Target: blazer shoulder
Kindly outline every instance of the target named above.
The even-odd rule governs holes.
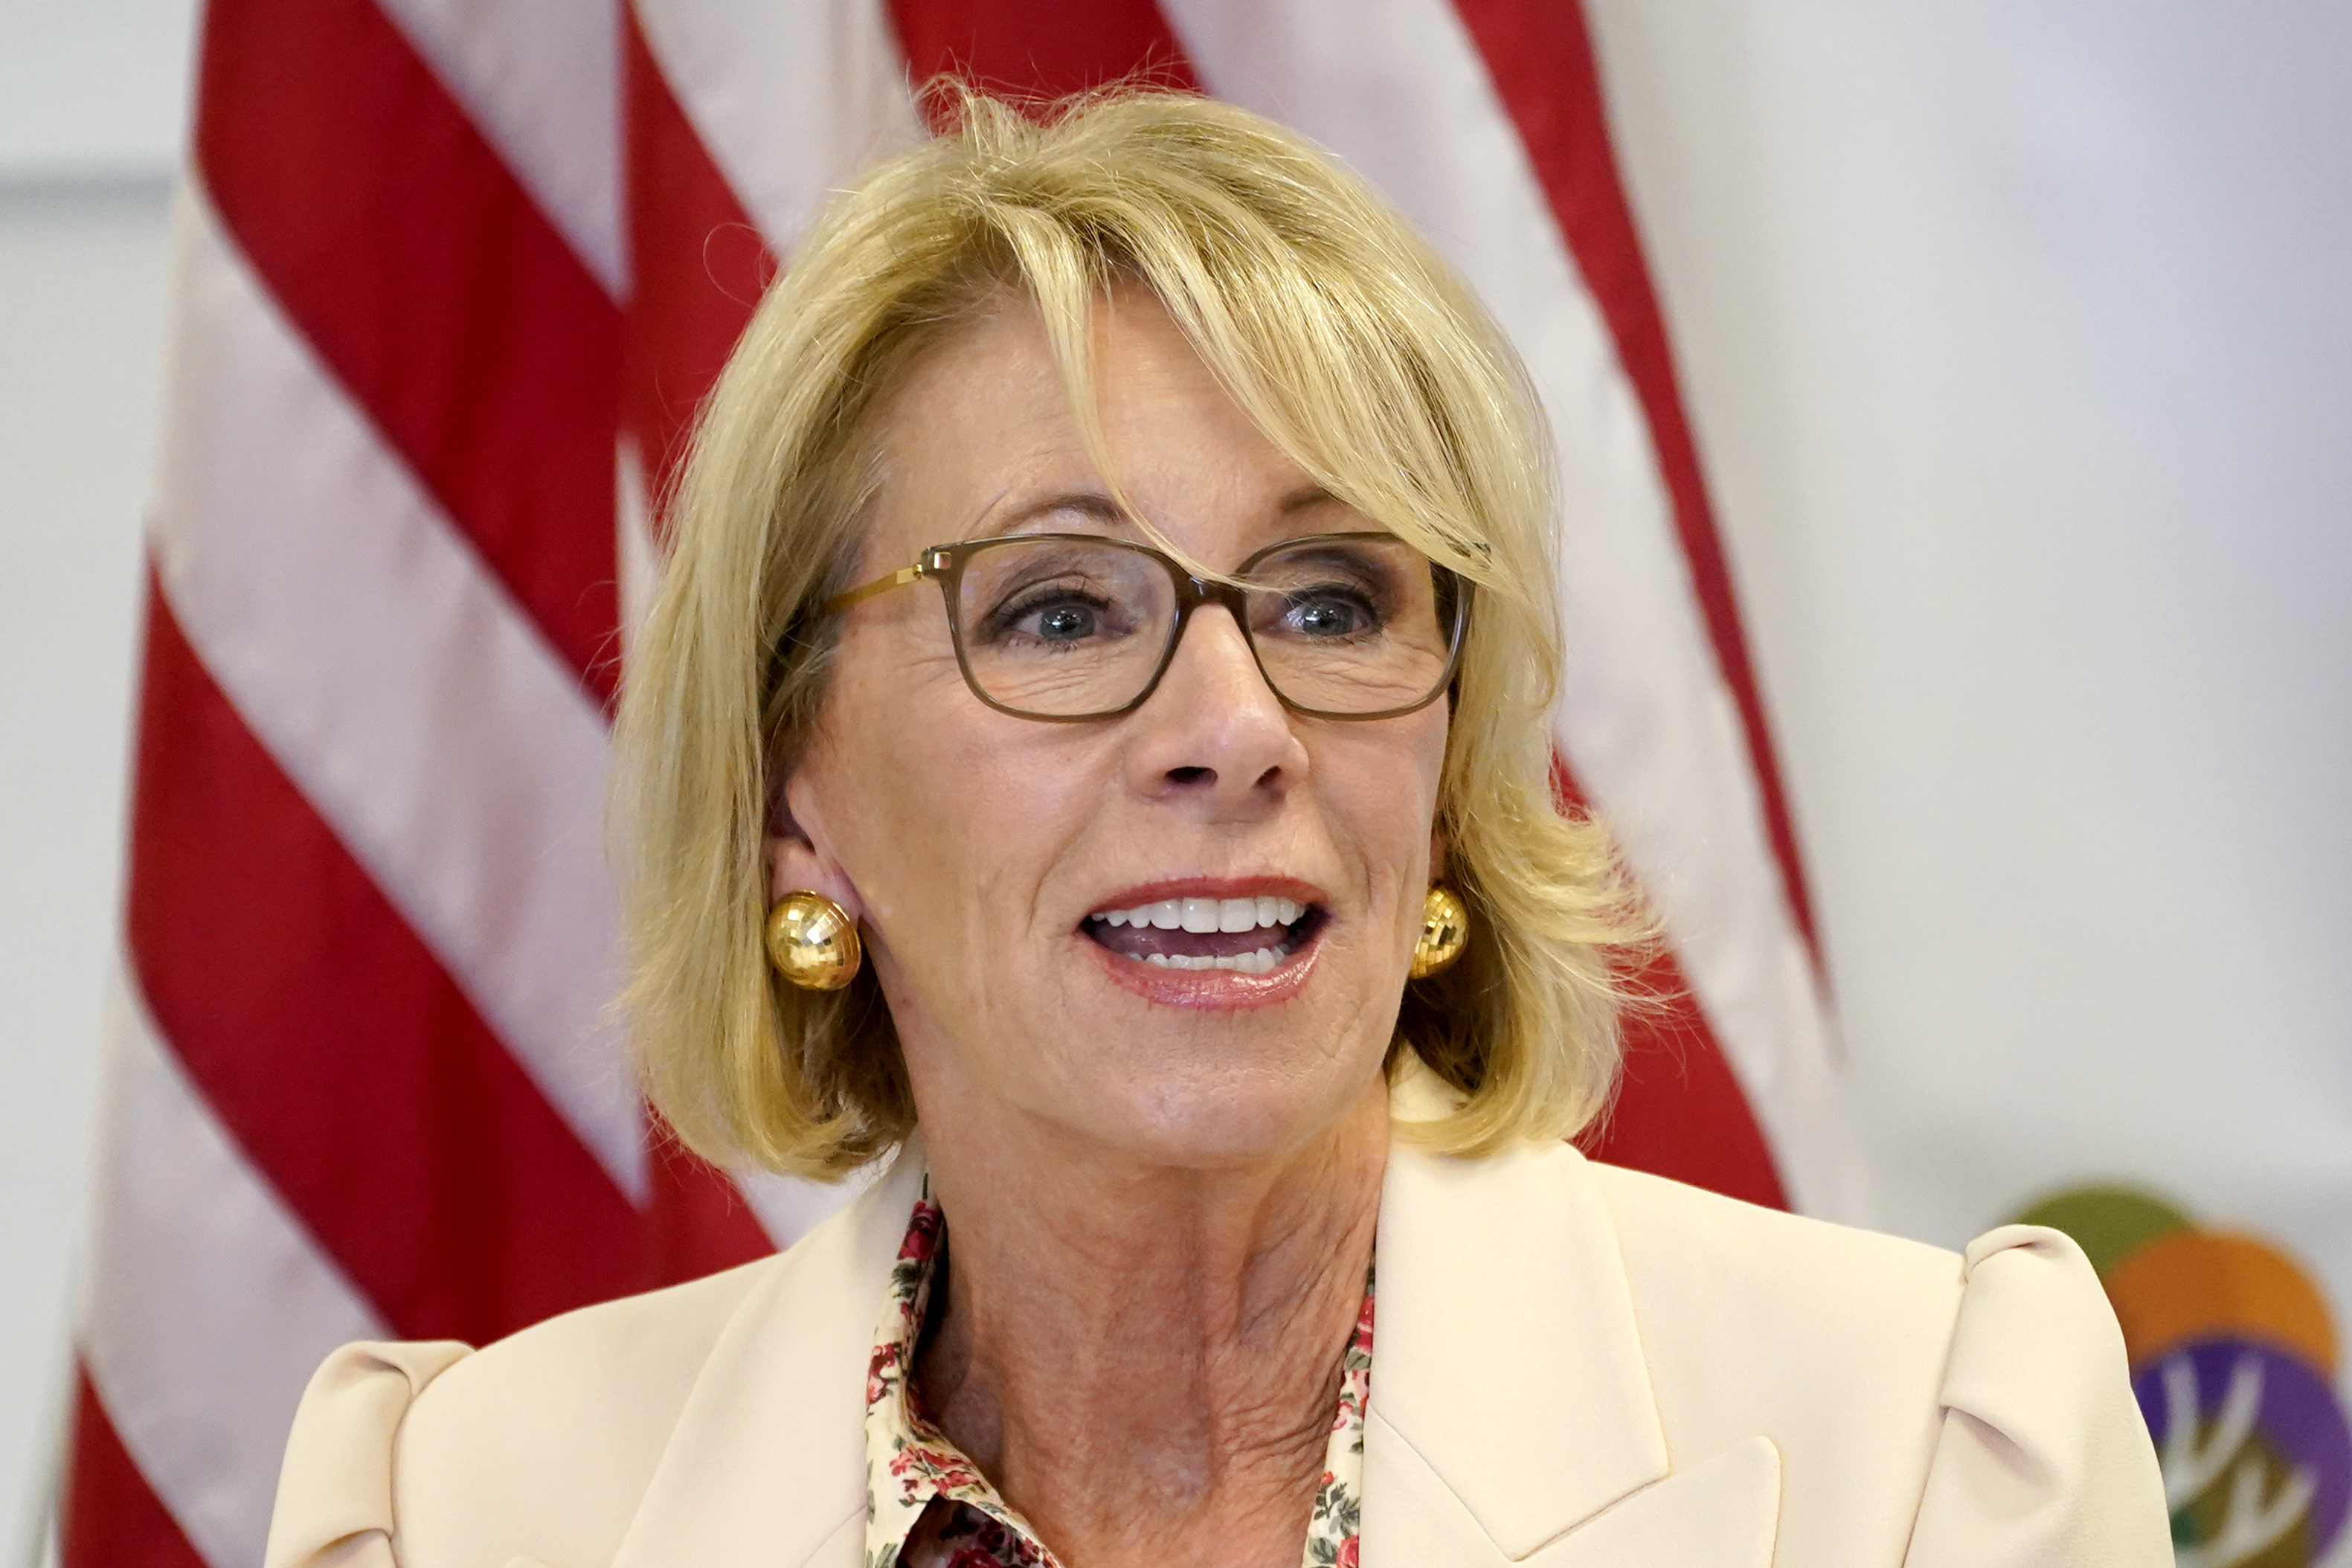
[[[1752,1205],[1654,1176],[1597,1165],[1593,1169],[1612,1215],[1659,1418],[1677,1464],[1715,1453],[1752,1434],[1769,1437],[1782,1457],[1781,1548],[1790,1561],[1896,1563],[1939,1428],[1941,1380],[1966,1284],[1963,1258],[1939,1247]]]
[[[1907,1336],[1939,1351],[1948,1342],[1969,1265],[1961,1254],[1917,1241],[1765,1207],[1653,1174],[1587,1161],[1607,1198],[1637,1294],[1696,1310],[1716,1307],[1746,1321],[1769,1321],[1780,1332]]]
[[[2053,1336],[2104,1355],[2121,1342],[2102,1289],[2076,1243],[2061,1233],[2039,1226],[2004,1226],[1974,1239],[1963,1252],[1755,1205],[1658,1176],[1587,1162],[1608,1198],[1633,1290],[1647,1320],[1664,1331],[1685,1321],[1717,1335],[1734,1322],[1796,1354],[1810,1346],[1844,1366],[1859,1352],[1901,1353],[1958,1375],[1958,1348],[1986,1338],[2019,1350]]]
[[[2173,1562],[2164,1479],[2130,1384],[2120,1330],[2092,1267],[2071,1238],[2043,1227],[2010,1225],[1978,1237],[1966,1250],[1967,1282],[1939,1397],[1946,1415],[1927,1477],[1906,1568],[2023,1568],[2057,1561],[2162,1568]]]
[[[524,1330],[478,1352],[457,1342],[354,1343],[330,1354],[307,1387],[288,1441],[266,1561],[268,1568],[303,1568],[349,1561],[396,1563],[405,1568],[458,1568],[560,1550],[556,1560],[583,1568],[609,1560],[718,1336],[776,1259],[769,1258],[686,1284],[577,1310]],[[371,1536],[381,1542],[376,1555],[348,1556]]]
[[[2053,1230],[2012,1225],[1979,1237],[1963,1253],[1758,1207],[1653,1176],[1596,1164],[1592,1169],[1613,1215],[1661,1418],[1676,1451],[1704,1454],[1752,1431],[1769,1435],[1783,1456],[1782,1550],[1801,1561],[1903,1562],[1914,1568],[2093,1562],[2149,1565],[2168,1562],[2162,1497],[2152,1449],[2132,1401],[2118,1329],[2095,1276],[2074,1242]],[[1861,1508],[1863,1498],[1900,1506]]]
[[[423,1390],[410,1414],[410,1432],[430,1432],[438,1423],[507,1411],[527,1395],[555,1398],[575,1408],[568,1415],[540,1405],[529,1415],[555,1437],[567,1431],[572,1415],[663,1402],[691,1376],[730,1318],[782,1255],[773,1256],[669,1287],[583,1307],[533,1324],[470,1354]]]
[[[744,1301],[778,1263],[774,1256],[684,1284],[580,1309],[530,1327],[455,1363],[417,1394],[399,1432],[392,1487],[404,1568],[506,1561],[504,1553],[530,1552],[581,1567],[610,1561],[714,1345]]]

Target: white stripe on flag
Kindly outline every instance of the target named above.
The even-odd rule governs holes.
[[[119,973],[108,1005],[106,1122],[94,1203],[95,1230],[79,1333],[88,1372],[125,1449],[211,1568],[244,1568],[261,1561],[285,1434],[308,1378],[330,1350],[351,1340],[385,1337],[389,1331],[250,1166],[197,1095],[125,978]]]
[[[622,221],[618,0],[374,0],[402,31],[610,296],[625,297],[630,282]]]
[[[646,42],[693,129],[754,223],[779,256],[802,236],[827,194],[875,156],[917,141],[921,130],[906,81],[904,65],[878,0],[835,0],[826,4],[776,5],[765,0],[635,0]]]
[[[647,1187],[638,1097],[604,1009],[616,978],[614,900],[603,849],[606,726],[589,697],[265,295],[192,179],[175,221],[176,321],[152,545],[167,598],[200,658],[248,724],[623,1189],[642,1202]]]
[[[1386,193],[1468,279],[1526,356],[1552,420],[1562,488],[1562,612],[1571,647],[1557,722],[1561,746],[1664,918],[1683,967],[1764,1130],[1794,1205],[1809,1214],[1858,1219],[1865,1201],[1860,1159],[1808,953],[1786,903],[1736,710],[1708,642],[1639,405],[1475,44],[1444,0],[1392,0],[1370,8],[1332,0],[1163,0],[1165,10],[1212,91],[1288,122],[1334,151]]]

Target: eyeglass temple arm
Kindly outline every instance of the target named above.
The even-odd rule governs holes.
[[[820,605],[820,612],[825,614],[838,613],[876,596],[918,580],[929,573],[928,563],[917,563],[838,595]]]

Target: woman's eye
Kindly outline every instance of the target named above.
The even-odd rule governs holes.
[[[1035,613],[1035,635],[1048,642],[1078,640],[1093,635],[1097,626],[1097,617],[1093,608],[1078,604],[1061,604]]]
[[[1118,634],[1116,605],[1109,602],[1063,589],[1015,597],[987,617],[988,641],[1011,642],[1064,647]]]
[[[1284,618],[1294,632],[1308,638],[1338,638],[1361,635],[1377,628],[1377,618],[1369,605],[1354,596],[1332,591],[1293,595]]]

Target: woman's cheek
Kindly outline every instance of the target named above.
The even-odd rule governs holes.
[[[1417,920],[1421,885],[1425,882],[1444,734],[1442,723],[1433,735],[1399,735],[1391,742],[1352,754],[1338,752],[1316,768],[1317,776],[1332,794],[1327,808],[1338,829],[1335,837],[1364,867],[1372,902],[1383,896],[1412,904]],[[1417,717],[1390,722],[1412,723]]]

